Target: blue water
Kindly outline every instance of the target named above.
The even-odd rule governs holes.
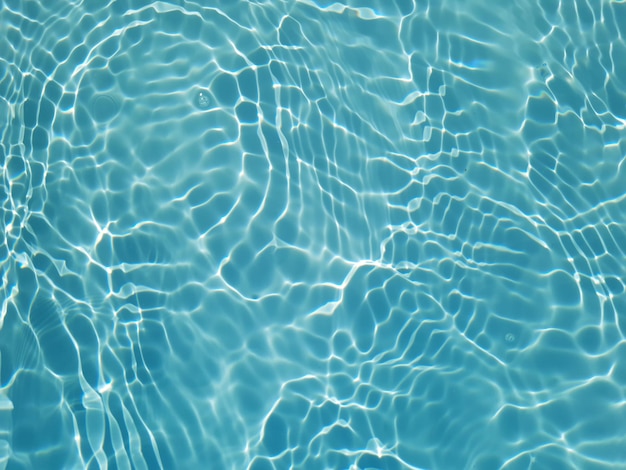
[[[144,1],[4,0],[0,3],[0,226],[0,470],[43,469],[613,469],[626,467],[626,5],[619,1],[353,0]]]

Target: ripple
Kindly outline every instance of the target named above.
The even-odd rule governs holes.
[[[126,1],[46,7],[42,2],[7,0],[0,16],[6,31],[6,53],[0,61],[1,271],[3,276],[0,321],[0,449],[12,449],[0,466],[193,468],[210,461],[219,468],[593,468],[621,463],[620,391],[626,376],[620,361],[625,333],[624,206],[624,34],[620,2],[528,3],[484,6],[481,2],[410,2],[249,1],[217,4]]]

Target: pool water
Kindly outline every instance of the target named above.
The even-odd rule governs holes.
[[[35,469],[613,469],[626,467],[626,7],[625,1],[343,0],[80,1],[4,0],[0,7],[0,226],[0,470]]]

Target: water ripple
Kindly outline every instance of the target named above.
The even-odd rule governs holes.
[[[484,5],[480,1],[303,1],[187,2],[116,0],[105,4],[64,1],[52,8],[37,1],[6,0],[1,8],[0,149],[2,211],[0,345],[0,468],[202,468],[364,468],[612,468],[624,461],[623,394],[626,372],[620,361],[626,326],[624,125],[626,120],[624,2],[554,2]]]

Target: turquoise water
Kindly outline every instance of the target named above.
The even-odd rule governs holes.
[[[626,468],[626,3],[615,1],[357,0],[141,1],[0,1],[0,160],[1,166],[0,469],[605,469]]]

